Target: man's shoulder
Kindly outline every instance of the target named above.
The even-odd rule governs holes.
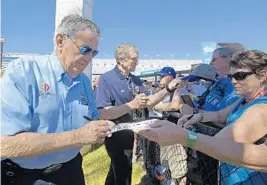
[[[229,78],[225,77],[226,78],[222,78],[218,79],[218,83],[222,85],[232,86],[231,80]]]
[[[8,68],[10,67],[16,69],[20,69],[25,70],[29,72],[33,69],[31,68],[34,66],[41,66],[46,65],[49,60],[49,56],[45,55],[46,56],[24,56],[19,58],[12,61],[8,64]]]
[[[141,81],[140,77],[137,76],[133,74],[131,74],[131,77],[135,79],[140,81],[141,83]]]
[[[100,77],[105,78],[107,78],[115,75],[115,73],[114,69],[112,69],[102,74]]]
[[[42,76],[40,75],[36,75],[44,72],[42,65],[46,65],[45,64],[48,59],[48,56],[25,56],[14,60],[10,62],[5,70],[2,78],[3,82],[3,84],[10,84],[10,82],[16,83],[19,88],[25,91],[26,91],[28,86],[30,86],[35,87],[38,76]]]
[[[140,84],[141,86],[142,82],[141,79],[137,76],[133,74],[131,74],[131,77],[135,83],[136,84]]]
[[[22,62],[27,63],[25,64],[29,64],[38,63],[38,64],[44,62],[48,62],[50,58],[50,55],[38,55],[36,56],[25,56],[20,58]]]
[[[228,93],[230,93],[234,92],[234,88],[230,79],[226,78],[222,78],[218,80],[218,85]]]
[[[22,76],[28,74],[34,73],[34,72],[37,68],[40,72],[44,66],[47,66],[47,62],[49,61],[49,57],[47,56],[25,56],[13,60],[10,62],[5,70],[4,74],[8,74],[11,75],[13,74],[17,76]]]

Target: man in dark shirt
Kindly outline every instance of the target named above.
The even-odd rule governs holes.
[[[138,63],[138,50],[135,46],[128,44],[122,44],[117,47],[115,56],[117,64],[114,69],[105,73],[100,77],[97,91],[96,100],[98,109],[106,109],[110,107],[123,105],[127,103],[132,110],[138,109],[137,113],[130,112],[113,121],[116,123],[129,122],[135,121],[136,114],[143,113],[142,108],[148,107],[152,107],[162,100],[166,96],[175,90],[180,80],[175,79],[170,83],[168,87],[164,89],[152,96],[146,96],[145,89],[140,79],[132,74],[131,74],[135,69]],[[111,163],[108,175],[107,176],[105,184],[108,185],[131,185],[132,159],[132,154],[134,139],[134,132],[127,130],[114,133],[111,138],[106,138],[105,143],[106,149],[111,159]],[[137,96],[141,96],[146,105],[142,104],[139,106],[133,106],[130,102]]]

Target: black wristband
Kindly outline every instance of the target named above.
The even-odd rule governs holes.
[[[171,90],[168,86],[167,84],[166,89],[169,93],[173,93],[176,89]]]
[[[194,114],[198,114],[199,113],[199,109],[195,108],[194,108],[193,112]]]

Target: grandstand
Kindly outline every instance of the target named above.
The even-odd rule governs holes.
[[[173,67],[176,71],[180,71],[187,70],[191,69],[191,66],[195,64],[201,63],[201,60],[160,60],[156,59],[158,60],[140,60],[135,72],[136,75],[141,75],[145,73],[154,72],[157,70],[161,69],[162,67],[169,66]],[[116,64],[115,59],[94,59],[93,61],[92,74],[93,74],[92,81],[95,81],[98,77],[100,75],[112,69],[115,65]],[[37,56],[40,54],[36,54],[16,53],[5,53],[3,54],[2,63],[2,68],[5,69],[9,62],[20,57],[26,56]]]

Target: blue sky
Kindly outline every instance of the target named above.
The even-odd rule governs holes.
[[[140,58],[153,58],[200,59],[202,55],[201,43],[212,41],[220,42],[222,41],[243,43],[246,48],[267,51],[267,16],[266,12],[267,4],[267,0],[164,0],[95,0],[93,11],[93,20],[101,27],[103,40],[101,40],[99,47],[100,53],[98,58],[112,58],[115,49],[118,44],[122,42],[129,42],[134,44],[140,48]],[[53,49],[53,38],[55,14],[55,0],[2,0],[2,20],[1,31],[6,40],[4,48],[4,52],[43,53],[50,53]]]

